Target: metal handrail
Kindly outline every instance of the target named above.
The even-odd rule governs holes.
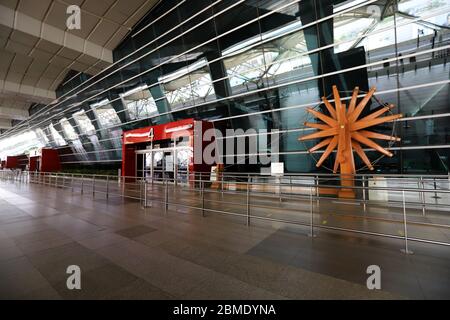
[[[295,181],[285,182],[282,181],[290,176],[272,177],[275,181],[270,181],[272,183],[255,181],[225,181],[223,176],[221,180],[215,181],[207,181],[211,183],[215,182],[227,184],[240,185],[246,185],[250,184],[254,186],[257,185],[274,185],[278,187],[288,186],[291,187],[309,187],[313,186],[321,188],[343,189],[364,190],[394,191],[417,192],[433,193],[435,190],[421,187],[413,188],[412,187],[404,188],[381,187],[375,186],[368,187],[364,186],[345,186],[326,184],[315,183],[311,184],[305,183],[300,183]],[[78,176],[83,179],[90,177],[93,179],[99,179],[117,181],[124,179],[131,179],[139,181],[143,180],[168,181],[173,181],[175,178],[160,177],[151,179],[147,177],[129,176],[106,175],[100,174],[85,174],[71,173],[49,172],[33,172],[23,171],[18,173],[13,171],[0,170],[2,173],[7,172],[21,176],[29,174],[35,174],[62,177],[73,177],[75,180]],[[194,183],[204,181],[206,179],[197,179],[189,177],[189,182]],[[439,188],[439,193],[450,193],[450,189]],[[198,173],[199,177],[209,177],[209,175]],[[334,175],[326,176],[336,178],[336,182],[341,179]],[[256,177],[260,178],[265,176],[248,176],[250,179]],[[397,176],[398,179],[404,182],[409,180],[407,180]],[[436,177],[444,177],[449,178],[448,176],[433,176]],[[348,180],[360,181],[356,179],[350,179]],[[412,182],[418,183],[417,179]],[[422,178],[421,182],[426,182]],[[375,175],[370,175],[370,177],[377,176]],[[236,177],[234,176],[225,176],[228,177]],[[416,176],[419,178],[423,176]]]
[[[437,241],[426,239],[407,237],[407,224],[414,224],[426,227],[450,228],[450,225],[414,221],[407,222],[405,192],[417,193],[422,196],[428,193],[437,193],[445,195],[450,193],[450,189],[426,189],[423,176],[417,176],[419,180],[415,180],[417,187],[392,188],[367,185],[346,187],[334,185],[321,185],[315,175],[305,175],[313,179],[313,183],[301,183],[290,180],[289,183],[283,181],[287,177],[253,176],[247,175],[247,181],[224,181],[226,175],[222,174],[216,176],[217,181],[210,181],[203,178],[210,177],[209,173],[195,174],[189,174],[189,185],[176,185],[173,178],[162,177],[151,179],[145,177],[92,174],[37,172],[17,172],[5,170],[0,170],[0,178],[59,187],[73,189],[80,187],[82,194],[85,189],[91,191],[94,198],[97,193],[106,195],[106,197],[115,196],[139,200],[144,207],[148,207],[148,201],[162,203],[167,211],[169,206],[183,207],[200,210],[204,216],[205,212],[218,213],[245,217],[248,225],[250,225],[250,219],[255,219],[297,224],[311,227],[310,235],[314,235],[314,227],[318,228],[382,236],[405,240],[405,252],[409,252],[407,246],[407,240],[450,246],[447,242]],[[381,233],[375,233],[370,231],[320,225],[314,226],[314,203],[324,199],[316,192],[322,187],[338,189],[342,188],[365,192],[369,190],[389,191],[402,194],[402,200],[396,202],[402,204],[404,213],[403,223],[406,231],[404,236]],[[311,220],[307,223],[285,219],[279,217],[273,218],[250,214],[251,209],[273,209],[290,212],[300,212],[296,209],[284,208],[280,206],[269,206],[253,202],[258,198],[279,199],[280,203],[291,200],[310,202]],[[176,188],[181,188],[190,192],[197,192],[201,195],[197,199],[201,204],[188,205],[169,199],[169,188],[174,193]],[[205,204],[225,204],[239,206],[247,213],[234,212],[216,209]],[[151,184],[165,189],[163,198],[152,196],[148,198],[148,187]],[[224,201],[223,196],[232,194],[246,197],[246,201],[236,202]],[[401,224],[402,220],[388,219],[365,215],[361,218],[369,220],[382,220]],[[379,204],[373,200],[369,200],[365,199],[354,199],[355,203],[364,204],[364,213],[368,204]],[[424,197],[418,202],[407,202],[415,207],[422,206],[425,215],[425,206],[430,206],[434,204],[424,203]],[[255,190],[255,186],[267,186],[269,185],[279,191],[267,191]],[[224,190],[223,184],[244,186],[235,190]],[[288,188],[302,188],[302,193],[290,193],[282,190]],[[212,182],[221,184],[221,190],[204,187]],[[256,178],[269,177],[276,181],[265,182],[251,181]],[[205,194],[222,194],[222,200],[208,198]],[[411,175],[404,179],[397,175],[398,180],[407,181],[411,180]],[[428,176],[434,179],[449,178],[442,176]],[[89,181],[91,189],[84,185]],[[322,177],[331,177],[326,175],[322,174]],[[252,204],[250,198],[254,199]],[[450,206],[443,204],[446,208]],[[197,176],[200,178],[191,178]]]

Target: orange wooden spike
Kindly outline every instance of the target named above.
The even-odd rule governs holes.
[[[319,160],[316,165],[316,167],[320,167],[322,164],[328,157],[331,153],[336,147],[338,143],[338,139],[337,136],[334,136],[323,154]]]
[[[337,124],[336,120],[332,119],[332,118],[325,115],[317,111],[310,108],[307,108],[307,112],[311,113],[312,114],[317,118],[321,120],[327,124],[332,127],[336,126]]]
[[[349,122],[355,122],[358,118],[364,109],[365,107],[372,97],[377,88],[374,87],[370,89],[370,90],[363,99],[358,105],[355,109],[349,116]]]
[[[342,148],[340,143],[338,143],[337,150],[335,157],[335,159],[333,169],[333,173],[336,173],[339,168],[339,166],[342,160],[342,152],[341,148]]]
[[[393,115],[374,119],[366,121],[367,120],[362,120],[358,121],[355,123],[351,124],[350,129],[352,131],[356,131],[370,127],[377,125],[382,123],[389,122],[396,120],[402,117],[404,115],[400,114],[395,114],[397,115]]]
[[[393,155],[392,153],[386,150],[380,146],[376,143],[365,137],[357,132],[352,132],[351,134],[352,138],[360,142],[365,145],[374,149],[384,154],[389,157],[392,157]]]
[[[359,120],[360,121],[366,121],[374,119],[385,113],[395,107],[394,106],[392,103],[391,105],[384,107],[377,111],[372,113],[369,115]]]
[[[339,91],[335,85],[333,85],[332,89],[333,93],[334,101],[337,117],[338,122],[340,122],[342,121],[341,114],[341,106],[342,108]]]
[[[357,97],[359,93],[359,87],[355,87],[353,91],[352,97],[350,102],[349,107],[347,114],[350,115],[354,110],[356,106],[357,98]]]
[[[309,149],[308,152],[311,153],[320,149],[328,145],[329,145],[332,140],[332,138],[327,138],[322,141],[315,146]]]
[[[333,119],[337,119],[336,111],[331,104],[327,99],[326,97],[322,97],[322,100],[323,102],[330,114]]]
[[[320,131],[298,138],[299,141],[302,141],[314,139],[327,137],[332,136],[337,134],[338,129],[336,128],[331,128],[326,130]]]
[[[357,141],[352,140],[352,146],[353,148],[361,159],[366,165],[369,169],[370,170],[374,170],[374,168],[371,163],[361,146]]]
[[[325,124],[314,123],[306,122],[305,121],[304,126],[317,129],[324,130],[330,129],[331,127]]]
[[[367,138],[382,140],[395,141],[401,141],[401,139],[400,138],[382,134],[370,131],[362,130],[363,131],[359,131],[359,133]]]
[[[336,155],[336,156],[333,169],[333,173],[337,173],[338,170],[340,165],[340,162],[338,158],[338,155]]]

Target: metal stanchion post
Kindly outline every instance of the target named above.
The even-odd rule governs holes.
[[[168,180],[163,180],[163,181],[165,184],[165,199],[164,203],[165,207],[165,211],[167,214],[168,208]]]
[[[403,201],[403,209],[404,227],[404,231],[405,245],[405,249],[401,249],[401,253],[402,252],[406,254],[413,254],[413,252],[409,250],[408,245],[407,225],[406,210],[406,203],[405,196],[405,192],[403,189],[402,193]]]
[[[247,185],[247,191],[246,208],[247,209],[246,212],[247,216],[246,223],[247,226],[250,226],[250,187],[248,182]]]
[[[289,177],[290,184],[289,182],[290,186],[290,190],[292,196],[293,193],[293,189],[292,180],[292,176]]]
[[[366,177],[362,176],[362,185],[363,189],[362,187],[363,197],[363,204],[364,212],[366,212],[366,185],[365,178]]]
[[[201,187],[202,203],[202,216],[205,217],[205,201],[204,186],[204,182],[205,181],[201,180]]]
[[[74,174],[72,174],[71,177],[71,191],[73,194],[74,190]]]
[[[316,198],[317,206],[321,205],[320,204],[319,189],[319,176],[316,176],[315,181],[316,185],[315,192],[316,190],[316,194],[317,200]]]
[[[106,183],[106,197],[108,200],[109,196],[109,176],[107,176]]]
[[[433,182],[435,193],[434,191],[434,196],[431,198],[437,199],[441,199],[440,195],[439,197],[437,191],[437,187],[436,178],[432,179],[434,180]]]
[[[92,190],[92,196],[95,197],[95,175],[93,175]]]
[[[81,175],[81,194],[85,193],[84,192],[84,175]]]
[[[118,179],[122,179],[122,182],[120,188],[121,186],[121,190],[122,198],[124,198],[125,194],[125,184],[126,180],[124,176],[123,176]]]
[[[425,191],[424,193],[425,187],[425,183],[424,185],[423,177],[420,177],[420,183],[422,191],[421,194],[422,206],[422,210],[423,216],[425,216],[426,206]]]
[[[313,213],[314,215],[313,204],[313,188],[310,188],[310,233],[307,235],[313,238],[315,237],[314,232]]]
[[[144,191],[143,189],[144,195],[144,208],[148,207],[147,206],[147,181],[148,180],[144,179]]]
[[[137,180],[140,182],[138,183],[139,189],[139,201],[141,208],[144,208],[143,201],[143,181],[141,180]]]
[[[281,204],[282,200],[282,186],[283,188],[282,182],[282,178],[280,177],[278,181],[279,187],[279,201]]]

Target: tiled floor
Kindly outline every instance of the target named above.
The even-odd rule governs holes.
[[[307,237],[308,229],[271,223],[260,223],[247,227],[242,223],[242,219],[211,214],[205,217],[182,210],[165,213],[160,207],[141,209],[138,202],[114,198],[106,199],[100,194],[94,200],[91,194],[82,195],[57,188],[0,181],[0,299],[7,299],[230,299],[337,299],[450,298],[450,248],[432,245],[410,244],[415,255],[403,255],[399,250],[403,244],[399,241],[320,231],[315,238]],[[366,267],[372,264],[380,265],[382,272],[382,290],[373,291],[366,289]],[[78,265],[81,269],[81,290],[69,290],[66,285],[68,265]]]

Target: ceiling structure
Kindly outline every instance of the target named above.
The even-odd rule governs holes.
[[[34,103],[48,104],[56,98],[55,90],[66,77],[70,70],[95,75],[113,62],[112,51],[123,39],[131,29],[160,0],[0,0],[0,130],[11,128],[13,120],[24,120],[28,118],[30,105]],[[81,30],[69,30],[65,24],[70,15],[66,12],[69,5],[78,5],[81,10]]]

